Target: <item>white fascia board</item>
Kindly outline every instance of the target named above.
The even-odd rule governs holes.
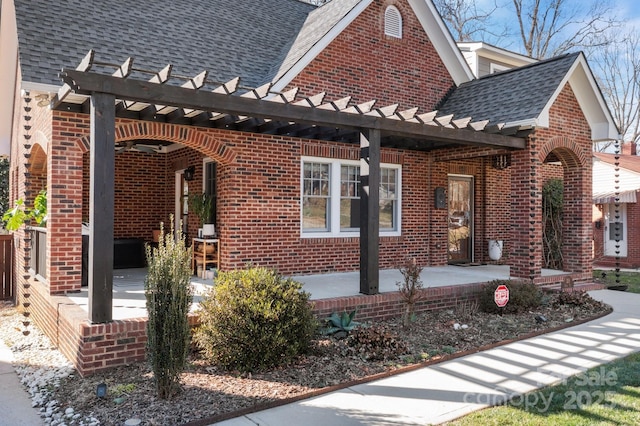
[[[2,75],[0,82],[0,156],[7,156],[11,154],[11,142],[14,114],[14,109],[16,93],[16,83],[19,77],[18,46],[17,26],[13,1],[9,0],[0,0],[0,75]]]
[[[457,86],[463,83],[474,79],[474,74],[466,61],[441,17],[433,4],[430,0],[407,0],[418,19],[448,71]]]
[[[335,25],[284,74],[273,85],[271,91],[281,91],[301,72],[351,23],[374,1],[372,0],[364,0],[359,3],[350,11]]]
[[[566,84],[569,83],[581,109],[591,129],[591,138],[593,142],[598,142],[618,139],[620,136],[614,121],[603,97],[587,64],[584,54],[580,54],[552,95],[538,118],[542,126],[546,115],[546,125],[548,128],[549,122],[549,110]]]
[[[473,45],[472,50],[477,52],[478,55],[482,57],[508,63],[513,62],[520,63],[519,67],[525,64],[531,64],[539,61],[524,55],[481,42],[477,42],[477,46]],[[458,43],[459,47],[466,43]]]
[[[592,140],[596,142],[616,139],[620,138],[619,132],[610,111],[585,58],[582,53],[578,59],[576,67],[572,69],[572,73],[569,82],[578,101],[592,129]]]
[[[21,90],[31,91],[39,93],[45,93],[56,94],[62,85],[57,86],[50,84],[39,83],[26,81],[21,82]]]
[[[504,124],[504,128],[510,128],[517,127],[523,129],[523,130],[528,129],[534,129],[540,127],[548,127],[548,119],[546,123],[540,121],[539,116],[538,118],[534,118],[523,120],[508,122]]]

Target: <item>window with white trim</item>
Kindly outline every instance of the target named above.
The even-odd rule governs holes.
[[[302,158],[301,188],[301,230],[303,237],[338,237],[359,235],[360,221],[360,166],[358,161],[353,161],[308,157]],[[379,191],[379,223],[381,235],[400,235],[401,211],[400,193],[401,183],[401,165],[381,164],[381,171]]]
[[[391,5],[386,8],[384,18],[384,27],[385,35],[390,36],[396,38],[402,38],[402,17],[398,9],[394,6]]]

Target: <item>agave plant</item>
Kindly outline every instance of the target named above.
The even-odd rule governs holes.
[[[323,334],[332,335],[340,333],[344,337],[351,331],[359,325],[361,324],[353,320],[357,311],[355,310],[349,313],[345,311],[340,314],[336,312],[332,313],[330,317],[326,319],[327,327],[323,330]]]

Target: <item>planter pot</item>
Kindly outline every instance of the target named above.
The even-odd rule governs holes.
[[[213,224],[204,224],[203,227],[203,236],[205,237],[209,237],[215,235],[215,225]]]
[[[501,259],[502,255],[503,245],[503,241],[501,240],[489,240],[488,251],[490,259],[497,261]]]

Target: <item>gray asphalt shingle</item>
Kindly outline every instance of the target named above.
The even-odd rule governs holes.
[[[316,7],[297,0],[260,0],[244,1],[222,0],[121,0],[100,1],[71,0],[15,0],[19,39],[19,52],[24,81],[60,85],[57,73],[64,67],[75,67],[91,48],[96,50],[96,61],[121,63],[129,56],[134,57],[134,66],[158,71],[169,63],[174,64],[174,74],[193,76],[207,69],[212,80],[224,81],[240,76],[244,85],[257,86],[267,81],[271,71],[286,55],[308,16]]]
[[[538,117],[578,57],[579,53],[572,53],[559,56],[554,58],[504,72],[488,75],[461,85],[448,96],[439,109],[439,115],[454,114],[456,118],[471,117],[474,121],[489,120],[491,124],[522,121]]]

